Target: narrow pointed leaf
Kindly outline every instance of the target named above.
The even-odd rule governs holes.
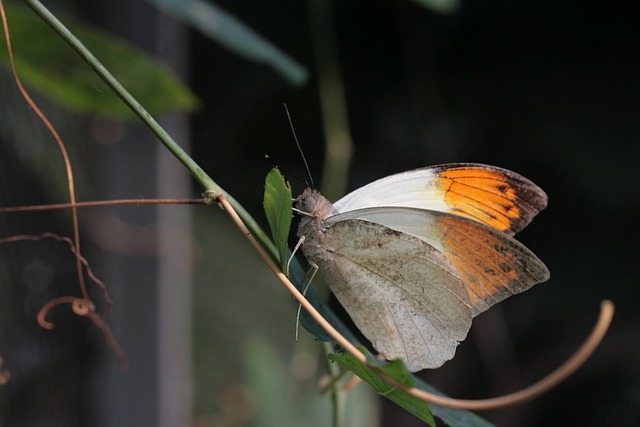
[[[172,14],[230,51],[248,60],[269,65],[291,84],[298,87],[308,80],[308,70],[239,19],[220,7],[210,2],[202,0],[147,0]]]
[[[430,408],[433,415],[441,420],[447,425],[453,427],[494,427],[494,424],[490,423],[479,416],[469,411],[446,408],[435,405],[431,405]],[[443,396],[447,395],[436,389],[420,379],[414,376],[415,386],[421,389],[431,393]]]
[[[346,354],[332,354],[328,356],[344,367],[352,371],[377,392],[429,424],[433,425],[433,416],[439,418],[445,425],[453,427],[492,427],[493,425],[472,412],[445,408],[435,405],[429,405],[425,402],[409,395],[391,386],[378,377],[374,372],[356,360],[352,355]],[[367,359],[369,364],[379,367],[384,373],[404,385],[418,388],[434,394],[445,396],[446,395],[410,373],[399,360],[388,362],[381,362],[365,349],[361,348]]]
[[[288,238],[292,220],[292,195],[290,186],[285,182],[284,178],[278,169],[274,168],[268,174],[265,181],[264,206],[265,212],[279,256],[279,263],[281,271],[285,271],[287,262]]]
[[[292,255],[287,244],[292,217],[292,196],[290,187],[286,184],[284,178],[278,170],[274,168],[270,171],[265,180],[264,209],[278,253],[278,262],[282,271],[286,271],[286,264]],[[353,334],[325,303],[313,287],[308,287],[305,296],[309,301],[322,315],[325,319],[354,345],[361,345]],[[332,342],[333,340],[318,324],[304,308],[301,312],[301,323],[311,334],[321,341]],[[303,292],[306,285],[306,277],[304,269],[295,257],[290,264],[289,278],[299,291]]]
[[[349,354],[344,353],[342,354],[332,354],[328,357],[337,362],[343,367],[350,370],[372,387],[374,391],[392,401],[415,416],[424,421],[430,426],[435,427],[435,422],[431,413],[428,403],[409,395],[401,390],[388,384],[367,367],[362,364]],[[413,376],[405,369],[400,361],[394,361],[381,368],[387,374],[406,386],[414,386]]]

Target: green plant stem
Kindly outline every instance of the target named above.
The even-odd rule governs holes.
[[[25,3],[35,11],[51,28],[63,38],[115,93],[152,131],[166,148],[187,168],[203,188],[209,200],[213,201],[217,195],[223,195],[233,207],[247,227],[268,252],[273,259],[277,260],[277,251],[267,235],[241,205],[230,195],[223,190],[176,142],[149,113],[124,87],[75,35],[60,21],[38,0],[25,0]]]
[[[330,392],[332,401],[332,407],[333,411],[332,418],[332,427],[343,427],[345,424],[345,393],[340,389],[340,385],[336,379],[342,375],[339,364],[331,361],[327,355],[333,352],[331,343],[324,342],[323,347],[327,369],[332,379],[332,383],[330,388]]]
[[[220,191],[221,189],[187,154],[159,124],[151,115],[122,85],[92,53],[87,49],[81,41],[38,0],[24,0],[28,5],[69,44],[100,77],[123,101],[155,134],[160,140],[173,154],[178,160],[182,162],[204,188],[205,190]]]

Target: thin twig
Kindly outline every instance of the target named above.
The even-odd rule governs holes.
[[[266,249],[272,259],[278,259],[278,252],[269,238],[259,225],[243,207],[208,175],[173,139],[157,122],[151,115],[106,68],[81,41],[38,0],[24,0],[56,33],[76,51],[79,55],[131,110],[148,126],[161,142],[189,171],[203,188],[204,192],[208,195],[205,199],[205,203],[213,203],[216,196],[221,195],[232,205],[245,224],[259,240]]]
[[[71,46],[79,55],[132,111],[147,125],[165,146],[194,176],[205,189],[211,189],[220,190],[214,182],[188,154],[173,139],[151,115],[124,87],[81,41],[38,0],[24,0],[58,35]]]
[[[391,385],[400,389],[412,396],[433,404],[454,409],[477,410],[487,410],[516,405],[532,399],[549,390],[565,379],[579,368],[595,350],[606,333],[613,317],[614,309],[613,302],[606,300],[602,302],[599,318],[591,334],[574,355],[558,368],[546,377],[534,384],[520,391],[496,398],[472,400],[458,399],[441,396],[413,387],[408,387],[400,383],[395,379],[390,377],[377,367],[368,365],[366,357],[331,325],[325,319],[298,290],[279,269],[277,265],[255,239],[223,196],[218,196],[217,200],[223,208],[265,261],[269,267],[292,295],[331,337],[349,353],[361,363],[371,369]]]
[[[373,367],[372,370],[377,371],[381,377],[392,385],[401,389],[410,395],[439,406],[455,409],[473,410],[478,411],[496,409],[521,404],[538,396],[553,388],[572,374],[588,359],[598,346],[609,328],[614,312],[614,304],[607,299],[601,302],[599,317],[591,333],[579,349],[564,363],[553,372],[534,384],[522,390],[507,395],[494,398],[474,400],[457,399],[436,395],[417,388],[407,387],[384,374],[377,368]]]
[[[55,140],[62,155],[64,160],[68,184],[69,197],[71,206],[75,204],[75,190],[72,166],[65,146],[61,138],[52,124],[32,99],[22,84],[17,72],[14,61],[8,25],[3,5],[0,0],[0,13],[2,17],[3,27],[11,72],[17,87],[24,99],[43,123]],[[75,252],[81,256],[80,243],[79,222],[76,208],[72,207],[72,215],[73,233]],[[85,299],[89,299],[87,288],[82,272],[82,266],[79,256],[76,260],[76,271],[81,292]]]
[[[289,291],[333,339],[360,362],[366,365],[366,357],[327,322],[286,277],[272,260],[276,258],[275,249],[261,229],[242,207],[223,191],[175,142],[150,115],[82,44],[79,40],[37,0],[24,0],[69,43],[116,93],[154,132],[167,147],[191,172],[205,189],[208,194],[207,201],[217,200],[243,232],[279,279],[283,282]],[[532,386],[513,394],[493,399],[475,400],[463,400],[446,398],[432,394],[416,388],[409,388],[380,372],[378,368],[372,367],[383,378],[393,385],[414,396],[441,406],[462,409],[483,410],[496,408],[524,402],[546,391],[575,371],[589,356],[600,342],[609,326],[613,312],[613,304],[609,301],[603,301],[599,322],[591,335],[575,355],[559,368],[551,374]],[[264,247],[259,244],[247,227],[245,222],[260,239]],[[235,207],[240,214],[236,213]]]
[[[289,280],[280,270],[278,266],[273,260],[262,246],[258,242],[244,224],[233,208],[228,202],[224,196],[221,195],[216,198],[223,208],[241,231],[254,247],[272,271],[285,286],[287,289],[302,306],[331,337],[341,346],[355,357],[362,363],[366,363],[366,357],[331,325],[326,320],[305,297]]]
[[[0,208],[0,213],[10,213],[23,212],[44,211],[55,210],[73,208],[77,208],[103,206],[130,205],[153,205],[170,204],[174,205],[193,204],[206,204],[205,200],[202,198],[198,199],[126,199],[108,200],[90,201],[71,203],[50,204],[13,207],[6,207]]]
[[[90,279],[99,287],[102,292],[103,298],[107,306],[107,310],[102,314],[106,314],[110,313],[113,302],[108,293],[107,287],[93,272],[88,261],[84,256],[77,254],[72,240],[66,236],[61,236],[55,233],[50,232],[46,232],[39,235],[16,235],[0,238],[0,244],[11,243],[21,241],[38,241],[48,238],[67,243],[71,252],[85,267],[86,272]],[[48,329],[51,329],[42,325],[40,325]]]

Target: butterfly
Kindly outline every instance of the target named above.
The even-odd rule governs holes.
[[[356,325],[378,352],[388,359],[401,359],[410,372],[439,367],[454,356],[458,344],[466,338],[474,317],[508,297],[526,290],[550,277],[548,269],[531,251],[512,237],[526,226],[547,204],[547,195],[535,184],[516,173],[498,167],[468,163],[454,163],[417,169],[385,177],[355,190],[333,204],[312,188],[308,188],[294,200],[294,207],[302,214],[298,229],[302,251],[309,262],[323,278]]]

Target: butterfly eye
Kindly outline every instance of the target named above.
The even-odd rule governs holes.
[[[316,198],[310,195],[306,196],[308,197],[303,197],[301,201],[300,202],[300,209],[304,211],[305,212],[312,213],[316,206],[317,202]]]
[[[295,201],[295,207],[302,212],[308,213],[312,213],[315,209],[317,204],[317,198],[313,192],[305,190]]]

